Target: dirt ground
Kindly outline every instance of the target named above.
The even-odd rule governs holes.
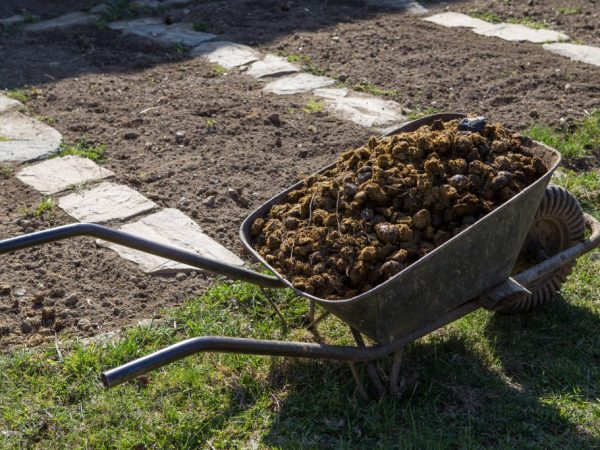
[[[196,219],[206,233],[236,253],[243,254],[237,235],[240,222],[257,206],[301,177],[333,161],[338,153],[366,142],[370,131],[321,113],[308,114],[301,110],[311,96],[278,97],[261,93],[261,83],[234,71],[223,75],[203,59],[190,59],[186,53],[106,29],[89,27],[31,35],[21,32],[0,36],[0,89],[35,87],[42,92],[27,103],[29,114],[50,121],[68,143],[83,138],[108,147],[105,166],[116,173],[116,181],[131,186],[163,207],[177,207]],[[395,92],[387,97],[404,105],[407,111],[429,107],[488,116],[518,130],[535,120],[555,124],[562,118],[577,118],[600,104],[600,71],[543,51],[539,45],[507,42],[419,21],[415,16],[365,6],[364,2],[223,1],[195,3],[163,12],[163,18],[203,23],[221,38],[254,45],[266,52],[304,56],[314,71],[338,77],[349,86],[364,82]],[[58,336],[90,336],[158,315],[161,307],[177,304],[208,286],[207,275],[174,276],[144,275],[137,267],[89,240],[81,238],[4,256],[0,268],[0,349],[38,344]],[[0,176],[0,239],[73,221],[56,207],[53,219],[31,219],[26,213],[40,203],[41,196],[7,173]],[[0,16],[24,12],[45,17],[89,7],[89,2],[73,1],[50,7],[47,2],[6,0],[0,6]],[[571,19],[560,29],[582,40],[597,37],[597,30],[577,34],[566,27]],[[482,2],[452,2],[453,10],[478,8]],[[513,4],[515,15],[527,9]]]

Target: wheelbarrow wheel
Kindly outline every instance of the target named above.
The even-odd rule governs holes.
[[[585,225],[583,212],[578,202],[566,189],[556,186],[549,186],[546,191],[521,251],[516,265],[513,274],[518,273],[560,252],[584,239]],[[529,311],[551,301],[559,291],[576,262],[571,262],[527,286],[531,293],[512,299],[505,304],[499,305],[498,312],[511,313]]]

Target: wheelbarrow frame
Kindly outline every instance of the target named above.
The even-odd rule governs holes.
[[[357,346],[340,346],[315,343],[253,339],[219,336],[203,336],[189,339],[102,373],[101,380],[106,387],[112,387],[193,354],[204,352],[220,352],[336,360],[348,362],[362,396],[367,395],[354,364],[358,362],[367,362],[368,373],[380,396],[387,391],[372,362],[392,353],[396,353],[389,378],[389,392],[397,392],[402,348],[417,339],[482,307],[491,310],[497,309],[502,302],[509,301],[516,296],[529,293],[527,286],[568,264],[585,253],[600,245],[600,222],[584,213],[585,224],[591,236],[544,261],[513,276],[502,276],[500,282],[493,287],[480,290],[479,295],[464,299],[430,320],[423,321],[415,328],[387,339],[376,339],[377,344],[370,346],[365,345],[361,332],[342,316],[342,320],[348,322]],[[77,236],[91,236],[208,271],[268,288],[293,287],[280,275],[274,277],[255,272],[245,268],[228,264],[203,257],[193,252],[158,243],[121,231],[95,224],[82,223],[63,226],[0,241],[0,254]],[[430,116],[404,125],[400,130],[414,129],[438,119],[448,120],[463,117],[458,114],[444,114]],[[248,229],[258,213],[264,213],[265,204],[252,215],[247,218],[240,231],[243,243],[252,251]],[[327,301],[298,292],[311,300],[311,318],[314,319],[314,301],[321,303],[329,312],[332,305],[339,301]],[[296,185],[273,199],[280,198]],[[321,319],[316,319],[308,326],[315,325]],[[255,252],[251,251],[257,259],[262,260]],[[340,316],[333,307],[334,315]],[[470,228],[460,234],[469,233]]]

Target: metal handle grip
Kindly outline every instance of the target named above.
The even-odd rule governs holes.
[[[77,223],[53,228],[0,241],[0,255],[22,249],[78,236],[89,236],[101,239],[127,247],[188,265],[234,279],[248,282],[268,288],[282,288],[286,286],[277,278],[261,274],[248,269],[200,256],[193,252],[158,243],[121,231],[95,224],[85,223]]]

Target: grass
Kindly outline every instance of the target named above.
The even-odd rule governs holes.
[[[494,24],[505,22],[515,24],[520,24],[536,29],[542,29],[547,28],[547,25],[541,22],[534,21],[525,17],[510,17],[503,19],[496,13],[487,11],[485,12],[475,10],[468,13],[473,17],[478,18]]]
[[[573,15],[581,13],[581,8],[579,7],[561,7],[557,10],[559,14],[564,15]]]
[[[583,208],[594,215],[600,217],[600,175],[597,171],[581,172],[583,173],[565,169],[561,169],[556,175],[555,183],[559,184],[569,190],[578,200]]]
[[[433,106],[428,106],[424,108],[418,107],[408,112],[407,117],[410,120],[416,120],[423,117],[441,112],[441,110],[440,109]]]
[[[15,170],[13,167],[9,166],[0,165],[0,179],[7,179],[11,177],[14,174]]]
[[[322,112],[324,109],[324,103],[313,98],[311,98],[306,104],[303,108],[304,113],[312,114]]]
[[[577,124],[572,128],[562,128],[558,129],[542,124],[534,123],[523,133],[534,139],[542,142],[560,151],[563,156],[568,157],[580,157],[585,155],[592,150],[600,150],[600,110],[590,113],[584,120]]]
[[[65,143],[61,143],[60,149],[55,156],[60,156],[75,155],[90,159],[96,162],[102,162],[105,160],[106,146],[103,144],[95,144],[83,138],[71,144]]]
[[[227,73],[227,69],[217,64],[213,68],[213,73],[217,75],[222,75]]]
[[[104,2],[107,6],[106,11],[102,13],[101,20],[104,23],[106,23],[125,19],[129,19],[137,16],[139,12],[139,8],[133,3],[129,0],[107,0]]]
[[[377,86],[367,82],[363,82],[354,85],[353,87],[356,91],[363,92],[373,95],[378,96],[392,96],[396,95],[398,91],[394,89],[389,89],[381,88]]]
[[[189,48],[185,45],[183,43],[177,42],[173,44],[172,43],[172,47],[175,52],[180,54],[184,54],[189,52]]]
[[[50,219],[53,217],[55,204],[54,200],[50,197],[44,197],[36,207],[31,210],[29,210],[27,215],[37,218],[43,218]]]
[[[0,136],[0,142],[4,142],[11,141],[11,139],[5,136],[1,135]]]
[[[194,22],[192,27],[194,31],[201,32],[208,32],[209,30],[209,26],[207,23],[203,22]]]
[[[596,332],[600,315],[598,270],[600,262],[583,258],[564,289],[564,300],[533,313],[509,317],[478,311],[409,346],[403,357],[404,390],[400,397],[367,402],[360,399],[346,365],[329,362],[229,354],[209,354],[191,357],[109,391],[102,389],[97,377],[99,372],[190,336],[207,335],[249,336],[273,339],[304,340],[308,337],[301,327],[306,322],[307,304],[288,291],[272,291],[272,299],[281,309],[290,327],[285,331],[260,289],[245,283],[218,283],[201,297],[187,302],[184,306],[166,311],[164,323],[156,328],[131,327],[116,341],[106,344],[63,343],[32,351],[16,351],[0,357],[0,430],[4,448],[334,448],[491,448],[590,448],[600,443],[600,367],[597,363],[600,335]],[[321,332],[330,343],[350,344],[350,335],[339,321],[328,317],[321,325]],[[389,367],[389,359],[380,364]],[[367,380],[363,367],[360,375]]]
[[[19,89],[13,89],[4,92],[5,95],[10,98],[22,102],[20,103],[25,103],[30,100],[31,96],[29,92],[27,90]]]

